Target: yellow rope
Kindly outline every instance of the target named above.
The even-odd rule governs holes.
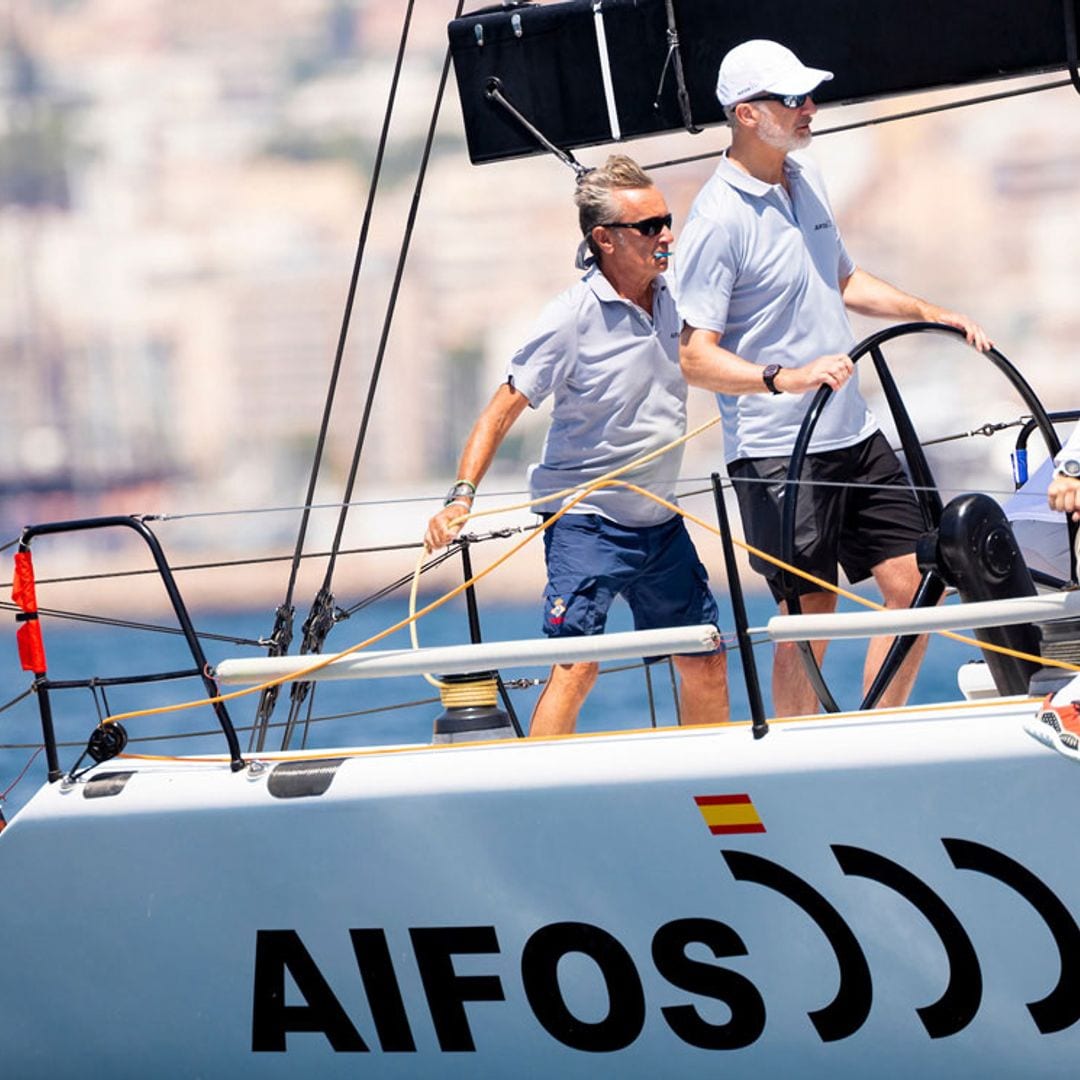
[[[495,570],[538,536],[543,530],[539,529],[532,532],[484,569],[415,613],[357,644],[333,654],[325,655],[318,660],[296,672],[281,676],[257,685],[230,692],[196,700],[111,715],[102,721],[107,723],[178,711],[230,701],[293,681],[300,680],[338,660],[353,654],[378,642],[442,606]],[[589,492],[585,491],[555,514],[544,526],[552,524]]]
[[[457,521],[533,508],[536,504],[554,502],[580,492],[580,496],[575,502],[598,487],[604,486],[627,473],[644,465],[707,431],[721,421],[722,417],[718,415],[669,443],[603,475],[588,483],[575,485],[554,493],[521,503],[472,512],[452,521],[451,528]]]
[[[875,602],[818,578],[771,555],[733,537],[733,542],[751,554],[756,555],[781,569],[794,574],[829,591],[876,611],[889,610],[885,605]],[[948,639],[1007,656],[1080,673],[1080,665],[1056,660],[993,644],[945,630],[930,631]],[[627,486],[653,498],[658,502],[715,535],[720,536],[719,529],[659,497],[628,484]]]
[[[414,625],[419,619],[454,599],[503,564],[595,490],[608,486],[623,486],[650,499],[717,536],[719,529],[657,495],[618,477],[649,462],[708,430],[721,420],[718,415],[668,444],[608,473],[583,487],[579,485],[528,502],[468,513],[452,520],[451,527],[481,516],[518,510],[574,495],[571,499],[540,526],[477,574],[418,611],[415,606],[420,568],[424,555],[422,551],[414,571],[409,615],[386,629],[346,649],[325,656],[298,671],[247,688],[196,700],[117,714],[104,718],[106,723],[174,712],[226,702],[305,678],[334,662],[369,647],[405,627],[409,627],[414,648],[419,648]],[[740,540],[733,538],[734,543],[746,551],[826,590],[874,610],[887,610],[884,606],[814,576]],[[978,648],[1049,666],[1080,672],[1080,666],[994,645],[948,631],[940,630],[936,634]],[[443,684],[425,675],[429,682],[441,689]]]
[[[495,679],[489,675],[487,678],[479,678],[459,683],[445,683],[440,686],[440,698],[444,707],[449,708],[480,706],[494,706],[497,702],[498,691]]]
[[[715,728],[723,729],[748,728],[753,724],[749,719],[698,725],[693,728],[651,728],[629,729],[617,732],[607,731],[575,732],[571,734],[533,737],[528,742],[560,741],[568,739],[585,740],[609,737],[657,736],[675,731],[681,734],[691,731],[699,732]],[[987,701],[963,701],[929,705],[910,705],[878,708],[872,711],[873,723],[887,717],[915,717],[932,709],[935,716],[946,713],[979,711],[987,708]],[[351,758],[413,753],[452,751],[464,748],[462,744],[434,744],[333,749],[333,757]],[[195,757],[178,757],[167,755],[124,753],[117,758],[187,764],[222,764],[231,760],[227,754]],[[860,711],[770,718],[770,724],[787,726],[813,722],[868,718],[868,711]],[[315,760],[327,751],[309,751],[302,753],[273,753],[271,757],[260,759],[274,764]],[[471,741],[464,747],[471,749],[488,745],[498,745],[503,748],[524,745],[524,741],[500,739]],[[1010,706],[1027,706],[1037,704],[1041,698],[1016,698]]]
[[[886,612],[887,607],[815,576],[741,540],[731,537],[735,545],[783,570],[818,586],[821,590],[830,592],[873,610]],[[1080,672],[1080,665],[1032,654],[987,642],[946,630],[936,630],[931,632],[945,638],[999,654],[1073,672]],[[717,536],[721,535],[718,528],[659,496],[627,481],[614,482],[650,499]],[[600,480],[589,485],[575,500],[560,511],[560,515],[599,486],[606,486],[613,481]],[[454,520],[454,524],[480,514],[470,514]],[[553,517],[541,527],[540,532],[554,521]],[[551,497],[535,501],[548,501]]]

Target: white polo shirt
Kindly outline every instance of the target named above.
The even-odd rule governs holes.
[[[813,163],[786,158],[785,171],[792,196],[780,184],[769,185],[740,170],[725,156],[697,196],[677,247],[677,287],[680,313],[688,325],[721,333],[720,346],[747,360],[764,365],[801,366],[825,354],[848,352],[855,343],[838,284],[855,270],[836,226],[821,177]],[[792,452],[797,432],[813,395],[770,394],[716,395],[723,418],[726,459],[788,456]],[[820,452],[854,445],[871,435],[877,426],[857,387],[857,373],[827,404],[816,427],[810,450]]]
[[[678,351],[681,322],[671,293],[662,275],[654,283],[652,318],[634,303],[619,296],[596,266],[574,286],[554,299],[542,312],[529,339],[510,361],[507,379],[536,407],[549,396],[553,397],[552,419],[540,462],[529,469],[529,485],[534,500],[595,479],[685,434],[687,388],[679,367]],[[663,523],[673,513],[639,494],[616,486],[599,489],[572,508],[575,513],[598,513],[622,525],[636,527]],[[622,477],[672,502],[683,455],[681,446]],[[566,499],[536,506],[537,512],[555,512]]]

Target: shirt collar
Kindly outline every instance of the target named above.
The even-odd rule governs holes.
[[[619,295],[598,266],[592,266],[582,279],[601,302],[612,302],[625,304],[632,303]],[[666,282],[664,277],[661,273],[652,282],[654,303],[659,294],[666,290]]]
[[[726,150],[715,171],[716,176],[738,190],[757,197],[765,196],[777,186],[769,184],[745,172],[731,161]],[[784,161],[784,171],[790,182],[800,178],[803,170],[799,162],[789,154]]]

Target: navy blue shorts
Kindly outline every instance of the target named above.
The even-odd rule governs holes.
[[[632,610],[635,630],[706,624],[718,625],[718,608],[708,585],[708,576],[680,516],[657,526],[623,527],[597,514],[565,514],[543,533],[548,579],[544,600],[544,633],[552,637],[593,635],[603,633],[610,605],[616,596],[622,595]]]

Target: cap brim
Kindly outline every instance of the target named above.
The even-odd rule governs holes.
[[[799,72],[792,73],[767,86],[767,92],[782,94],[809,94],[824,82],[833,79],[833,73],[822,69],[806,68]]]

